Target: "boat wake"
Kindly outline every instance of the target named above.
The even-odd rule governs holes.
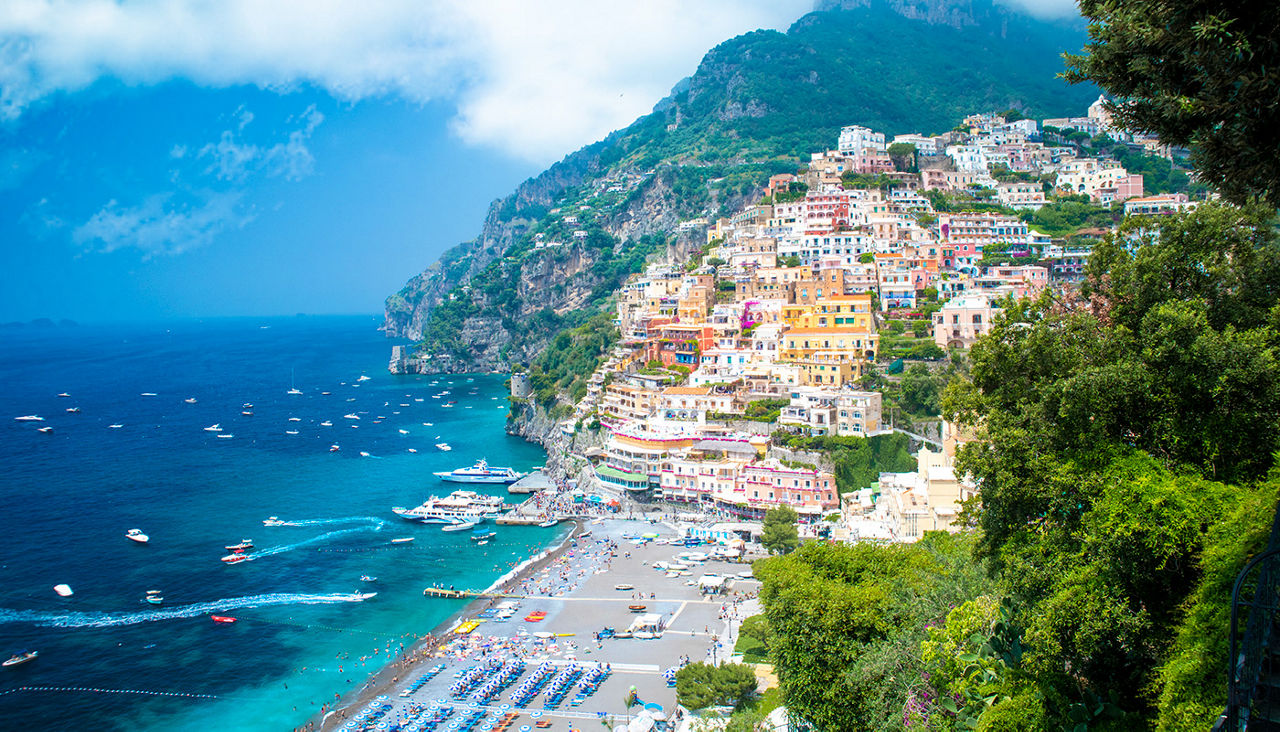
[[[245,555],[245,562],[253,561],[266,557],[306,548],[318,544],[323,543],[341,536],[370,531],[380,531],[386,526],[386,522],[380,519],[369,517],[364,517],[357,519],[333,520],[330,521],[349,522],[354,520],[369,521],[368,525],[330,531],[311,538],[285,545],[265,548],[250,554]],[[319,520],[315,523],[309,524],[286,523],[285,525],[323,525],[324,520]]]
[[[15,610],[0,608],[0,623],[30,623],[38,626],[64,628],[105,628],[193,617],[247,608],[286,605],[308,605],[363,601],[368,595],[356,594],[310,594],[276,593],[225,599],[157,610],[124,613]]]
[[[384,521],[378,517],[365,516],[319,519],[281,520],[278,526],[301,527],[335,525],[359,522],[382,525]]]

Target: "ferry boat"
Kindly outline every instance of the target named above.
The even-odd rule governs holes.
[[[26,651],[14,655],[8,659],[0,663],[0,667],[9,668],[15,667],[31,661],[38,657],[38,651]]]
[[[481,459],[473,466],[466,468],[461,468],[446,472],[435,472],[434,475],[446,481],[466,483],[506,484],[516,482],[523,475],[508,467],[490,467],[485,460]]]
[[[410,509],[394,507],[393,512],[405,519],[434,524],[480,523],[486,518],[496,518],[503,509],[503,499],[498,496],[486,496],[470,491],[456,491],[445,497],[433,496],[416,508]]]

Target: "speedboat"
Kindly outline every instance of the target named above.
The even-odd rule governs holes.
[[[80,413],[81,409],[78,407],[72,407],[65,410],[68,413]]]
[[[287,419],[289,420],[287,421],[294,422],[300,422],[302,418],[295,417],[291,417]]]
[[[363,582],[371,583],[377,581],[377,577],[372,576],[368,575],[361,575],[360,580]]]
[[[358,420],[361,418],[354,413],[350,413],[343,416],[344,419]]]
[[[286,430],[286,434],[291,435],[295,435],[299,434],[299,430]]]
[[[241,552],[235,552],[221,558],[221,561],[228,564],[233,564],[243,562],[249,559],[248,555]]]
[[[54,586],[55,593],[62,597],[68,597],[74,594],[69,585],[65,584],[59,584]]]
[[[54,431],[52,427],[47,426],[41,427],[37,429],[38,432],[46,434],[50,434]]]
[[[414,537],[402,537],[400,538],[395,538],[390,540],[390,543],[395,544],[401,544],[410,543],[414,541]]]
[[[248,410],[245,410],[240,413],[244,416],[253,416],[253,412]]]
[[[518,480],[522,474],[518,473],[509,467],[490,467],[485,460],[481,459],[473,466],[466,468],[461,468],[446,472],[435,472],[434,475],[446,481],[469,483],[509,484]]]
[[[221,439],[230,439],[234,437],[234,435],[232,434],[218,434],[217,437]]]
[[[320,423],[321,426],[330,427],[332,426],[332,422],[328,420],[324,421]]]
[[[251,409],[255,406],[251,403],[246,402],[242,404],[242,409]]]
[[[30,421],[35,422],[44,421],[44,418],[36,415],[24,415],[24,416],[15,417],[15,421]]]
[[[211,615],[211,619],[216,623],[221,624],[231,624],[236,622],[238,620],[236,618],[231,616]]]
[[[285,393],[292,395],[300,395],[304,392],[296,388],[292,388]]]
[[[263,525],[268,527],[281,526],[285,525],[285,522],[281,520],[276,516],[271,516],[263,521]]]
[[[370,457],[370,453],[366,451],[360,451],[359,454],[362,457]]]
[[[465,531],[473,528],[478,524],[475,522],[465,521],[463,522],[446,525],[442,528],[442,531],[449,532]]]
[[[474,531],[470,538],[472,541],[479,542],[484,542],[496,537],[496,532],[489,530],[479,529]]]
[[[107,426],[109,427],[107,428],[114,429],[119,429],[123,427],[125,425],[121,424],[112,424]]]
[[[0,667],[9,668],[21,665],[31,661],[38,657],[38,651],[27,651],[18,653],[6,660],[0,663]]]
[[[149,537],[139,529],[134,528],[128,530],[126,534],[127,538],[138,543],[145,544],[149,541]]]
[[[156,393],[152,392],[144,392],[140,394],[140,396],[145,397],[156,397],[157,395]]]
[[[330,445],[329,452],[337,452],[340,450],[340,446],[337,443]]]
[[[538,526],[544,528],[556,526],[560,521],[557,519],[549,519],[538,524]]]
[[[410,431],[403,429],[398,429],[399,433],[403,435],[408,435]]]
[[[451,451],[452,447],[446,443],[442,442],[437,444],[436,442],[435,447],[442,451]]]
[[[193,396],[192,398],[188,398],[184,400],[184,402],[189,404],[193,404],[197,403],[197,401]]]
[[[366,375],[362,375],[355,381],[359,382],[363,382],[372,379]]]
[[[68,398],[71,396],[69,393],[63,392],[56,395],[56,396],[60,398]]]
[[[254,545],[251,539],[246,538],[241,540],[238,544],[225,546],[225,549],[229,551],[241,551],[253,548]]]
[[[212,425],[202,429],[207,432],[217,433],[222,431],[222,429],[218,423]]]

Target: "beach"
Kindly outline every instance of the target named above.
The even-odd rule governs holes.
[[[684,662],[722,661],[731,653],[742,601],[755,597],[759,583],[736,576],[750,565],[708,558],[704,563],[691,563],[683,575],[653,568],[656,562],[673,562],[681,552],[710,552],[708,548],[665,543],[680,536],[674,524],[612,518],[580,523],[562,545],[510,576],[492,596],[476,599],[383,669],[361,688],[309,722],[303,729],[408,729],[413,721],[452,706],[451,718],[465,720],[469,711],[481,730],[487,723],[569,730],[604,718],[621,724],[645,707],[669,719],[676,712],[675,691],[666,678]],[[542,663],[557,674],[605,674],[603,680],[583,686],[579,678],[559,704],[548,704],[545,690],[523,704],[512,703],[512,693],[533,678]],[[523,661],[523,670],[488,701],[476,700],[474,687],[465,694],[450,694],[459,674],[481,665],[473,674],[487,679],[493,675],[484,665]],[[662,629],[656,638],[598,638],[605,627],[622,632],[641,617],[656,619]],[[468,634],[454,633],[454,628],[504,601],[519,605],[511,619],[485,618]],[[710,574],[728,577],[723,594],[703,595],[698,578]],[[633,692],[638,703],[628,709],[624,700]],[[422,602],[458,602],[425,596]]]

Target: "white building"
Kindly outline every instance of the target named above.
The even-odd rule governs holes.
[[[838,139],[838,149],[840,153],[847,155],[856,154],[867,148],[879,151],[886,151],[885,135],[862,126],[853,125],[842,128]]]

